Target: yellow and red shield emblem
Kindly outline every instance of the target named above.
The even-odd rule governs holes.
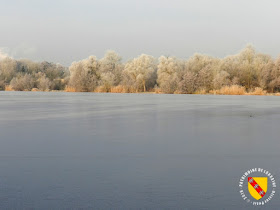
[[[267,191],[267,177],[248,177],[248,190],[251,195],[254,199],[259,200],[264,197]]]

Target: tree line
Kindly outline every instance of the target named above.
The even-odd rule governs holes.
[[[123,63],[121,58],[115,51],[108,51],[102,59],[99,59],[95,56],[91,56],[86,59],[77,62],[73,62],[69,68],[60,65],[47,62],[34,62],[27,60],[15,60],[11,58],[7,58],[0,60],[0,89],[23,91],[38,90],[44,91],[57,90],[61,90],[77,92],[144,92],[148,91],[173,94],[172,93],[192,94],[195,93],[212,93],[227,87],[240,87],[247,91],[253,91],[257,88],[270,93],[280,92],[280,58],[274,59],[270,56],[265,54],[259,53],[250,45],[249,45],[235,55],[228,56],[224,58],[217,58],[206,55],[199,54],[195,54],[186,60],[170,56],[162,56],[157,59],[149,55],[143,54],[138,57]]]
[[[64,80],[69,77],[69,73],[68,69],[59,64],[55,64],[47,62],[33,62],[29,60],[15,60],[8,57],[0,60],[0,90],[9,89],[19,91],[30,91],[35,88],[42,91],[55,90],[64,90],[68,81]]]

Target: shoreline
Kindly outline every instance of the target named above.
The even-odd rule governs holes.
[[[169,95],[217,95],[230,96],[228,95],[235,96],[280,96],[280,93],[252,93],[252,92],[241,94],[228,94],[210,93],[194,93],[190,94],[186,93],[163,93],[154,91],[138,92],[112,92],[92,91],[88,92],[76,91],[56,90],[48,90],[50,91],[44,90],[46,91],[39,90],[33,91],[35,90],[25,90],[21,91],[11,90],[1,90],[0,92],[47,92],[52,93],[50,92],[73,93],[99,93],[118,94],[150,94]]]

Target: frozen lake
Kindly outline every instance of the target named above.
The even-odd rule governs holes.
[[[239,193],[239,180],[243,173],[251,168],[260,167],[268,170],[274,174],[278,185],[280,180],[280,97],[266,96],[231,96],[185,95],[127,94],[67,93],[13,92],[0,92],[0,209],[155,209],[254,209],[251,205],[243,201]],[[278,209],[280,204],[279,192],[277,188],[276,196],[262,209]]]

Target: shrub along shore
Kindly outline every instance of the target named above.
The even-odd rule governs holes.
[[[123,63],[121,57],[113,51],[108,51],[103,58],[98,60],[94,55],[88,58],[77,62],[73,62],[70,67],[63,67],[62,65],[46,62],[33,62],[29,60],[17,60],[7,57],[0,60],[0,90],[13,91],[54,91],[77,92],[100,92],[123,93],[157,93],[180,94],[206,94],[229,95],[280,95],[280,58],[274,59],[268,55],[259,53],[250,45],[235,55],[228,56],[224,58],[216,58],[206,55],[196,54],[186,60],[168,56],[162,56],[157,59],[149,55],[143,54],[138,57]]]
[[[261,88],[257,87],[253,91],[247,92],[244,87],[236,85],[231,85],[233,86],[225,86],[218,90],[211,90],[207,92],[203,90],[191,94],[204,95],[253,95],[272,96],[280,96],[280,92],[273,93],[269,93]],[[94,91],[90,91],[90,92],[97,93],[125,93],[138,94],[136,93],[145,94],[167,94],[158,89],[150,89],[149,91],[143,92],[134,91],[124,86],[120,85],[118,86],[113,87],[108,91],[109,90],[104,90],[104,87],[100,86],[95,89]],[[76,89],[69,87],[67,87],[63,90],[41,90],[37,88],[32,88],[32,90],[24,90],[22,91],[41,92],[81,92],[79,91],[74,90]],[[17,91],[13,89],[12,90],[11,86],[6,86],[4,91]],[[177,92],[177,91],[172,94],[188,94],[186,93]]]

